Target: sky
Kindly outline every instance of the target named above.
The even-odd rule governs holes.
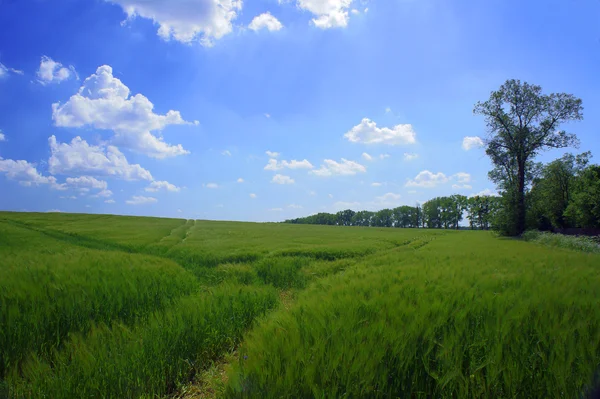
[[[548,151],[537,158],[545,163],[567,152],[591,151],[600,158],[600,2],[596,0],[531,1],[503,0],[474,1],[454,0],[11,0],[0,0],[0,210],[81,212],[242,221],[275,221],[344,209],[371,210],[416,204],[440,195],[494,194],[497,188],[486,178],[491,165],[480,145],[487,132],[482,117],[473,115],[473,106],[512,78],[540,85],[545,92],[567,92],[583,99],[584,120],[562,126],[580,137],[580,148]]]

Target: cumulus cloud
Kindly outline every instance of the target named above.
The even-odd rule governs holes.
[[[244,183],[244,179],[240,177],[240,178],[237,179],[237,183]]]
[[[115,200],[111,199],[107,200],[105,200],[104,203],[110,204],[114,204],[115,202]]]
[[[354,175],[358,173],[366,173],[366,167],[354,161],[350,161],[342,158],[340,163],[329,159],[325,159],[320,169],[314,170],[310,172],[315,175],[324,177],[342,175],[346,176],[350,175]]]
[[[103,190],[107,188],[107,181],[99,180],[91,176],[82,176],[80,177],[69,177],[65,180],[67,185],[75,188],[90,188]]]
[[[50,185],[51,188],[59,190],[65,190],[66,188],[65,184],[58,184],[56,178],[53,176],[44,176],[37,170],[36,165],[24,160],[19,160],[5,159],[0,156],[0,173],[4,173],[8,179],[15,180],[19,182],[22,186],[36,186],[46,184]]]
[[[51,174],[70,174],[74,172],[98,176],[110,176],[126,180],[153,180],[151,173],[137,164],[129,164],[125,156],[114,146],[98,146],[90,145],[78,136],[72,139],[71,143],[59,143],[54,135],[49,138],[49,143],[51,152],[51,156],[48,162],[49,170]]]
[[[375,122],[365,117],[359,124],[354,127],[344,135],[350,142],[368,144],[404,145],[416,143],[416,135],[411,124],[401,124],[397,125],[392,128],[385,127],[379,128]]]
[[[462,147],[465,151],[468,151],[475,148],[479,148],[484,146],[483,140],[479,137],[475,136],[467,136],[463,138]]]
[[[256,31],[263,29],[266,29],[270,31],[277,31],[283,28],[283,26],[280,21],[268,12],[259,15],[253,18],[253,19],[249,25],[249,29]]]
[[[4,133],[0,130],[0,142],[5,141],[6,141],[6,138]]]
[[[458,183],[463,184],[469,183],[471,180],[471,176],[469,173],[463,172],[459,172],[455,174],[450,177],[458,182]]]
[[[232,155],[230,151],[228,150],[223,150],[225,151],[221,152],[221,154],[226,156],[230,156]]]
[[[118,79],[114,77],[112,67],[105,65],[97,68],[96,73],[86,78],[78,92],[73,95],[65,104],[56,103],[52,104],[53,113],[52,117],[56,126],[63,127],[78,127],[90,126],[97,129],[110,130],[114,132],[113,143],[121,146],[155,158],[163,158],[181,155],[190,153],[180,145],[171,145],[165,142],[161,136],[151,132],[160,132],[168,125],[189,124],[181,118],[179,111],[170,110],[164,115],[160,115],[153,112],[154,105],[142,94],[130,95],[130,89]]]
[[[365,152],[362,153],[362,158],[366,160],[367,161],[372,161],[373,157],[369,154]]]
[[[132,205],[141,205],[146,204],[155,203],[159,200],[153,197],[139,196],[133,196],[132,198],[126,201],[127,204]]]
[[[402,197],[400,194],[390,192],[385,194],[381,196],[376,197],[372,204],[376,207],[381,208],[391,208],[396,207],[400,205],[400,201]]]
[[[215,189],[219,187],[218,184],[214,183],[211,182],[211,183],[206,184],[205,187],[211,189]]]
[[[272,157],[268,162],[268,163],[264,168],[264,170],[268,170],[273,171],[280,170],[285,168],[292,169],[311,169],[314,167],[309,161],[305,159],[301,161],[294,160],[288,161],[284,160],[278,161]]]
[[[469,197],[480,196],[500,196],[496,190],[486,189],[485,189],[481,191],[480,192],[469,195]]]
[[[272,178],[271,182],[273,183],[280,184],[292,184],[296,181],[289,176],[281,175],[282,174],[277,174]]]
[[[280,154],[281,153],[269,151],[264,152],[266,153],[269,158],[278,158]]]
[[[352,0],[297,0],[297,4],[299,8],[310,12],[316,17],[312,19],[312,23],[317,27],[323,29],[342,27],[346,27],[349,19],[349,13],[348,13]]]
[[[303,207],[303,206],[295,204],[292,204],[288,205],[288,208],[297,209],[302,209]]]
[[[379,187],[382,186],[382,183],[378,182],[375,182],[371,183],[371,186],[375,187]]]
[[[448,182],[448,177],[444,173],[440,172],[435,174],[427,170],[424,170],[417,174],[417,176],[413,179],[408,181],[405,185],[407,187],[417,187],[432,188],[444,183]]]
[[[236,19],[238,13],[242,7],[242,0],[204,0],[182,1],[148,0],[105,0],[119,5],[127,15],[129,20],[139,17],[149,19],[159,26],[158,36],[167,41],[172,39],[184,43],[190,43],[198,39],[203,46],[212,46],[215,41],[232,32],[232,21]]]
[[[268,210],[278,212],[280,212],[284,210],[281,208],[272,208]]]
[[[73,66],[65,67],[59,62],[54,61],[50,57],[46,56],[42,56],[40,64],[36,74],[38,78],[38,82],[44,85],[52,83],[59,83],[63,81],[67,80],[72,77],[77,77],[76,71]]]
[[[385,159],[390,157],[390,155],[388,154],[380,154],[379,158],[381,159]]]
[[[414,153],[404,153],[403,156],[404,160],[407,161],[411,161],[416,159],[420,156],[418,154]]]
[[[111,190],[105,189],[90,197],[95,198],[101,198],[99,197],[107,198],[112,196],[113,194],[113,192]]]
[[[178,192],[180,191],[180,187],[175,186],[177,185],[172,184],[167,181],[153,181],[149,186],[145,188],[145,191],[150,192],[157,192],[161,190],[164,190],[174,192]]]
[[[257,195],[254,193],[250,193],[249,196],[250,198],[255,199],[257,198]]]
[[[472,186],[468,184],[453,184],[452,187],[453,189],[458,190],[463,190],[472,189]]]

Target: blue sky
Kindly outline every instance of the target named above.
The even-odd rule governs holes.
[[[484,120],[472,114],[473,106],[511,77],[541,85],[545,92],[569,92],[583,99],[585,120],[565,126],[582,140],[579,152],[589,150],[600,157],[600,2],[593,0],[563,1],[353,0],[111,0],[1,0],[0,11],[0,210],[85,212],[254,221],[275,221],[324,211],[378,209],[423,201],[438,195],[494,192],[495,186],[486,178],[490,164],[475,138],[485,136]],[[538,158],[544,162],[561,155],[564,151],[551,151]]]

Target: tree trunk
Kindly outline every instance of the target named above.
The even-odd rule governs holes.
[[[526,217],[525,212],[525,162],[519,162],[518,169],[518,184],[516,196],[516,234],[521,235],[525,230],[525,221]]]

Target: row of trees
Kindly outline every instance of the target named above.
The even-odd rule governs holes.
[[[308,217],[286,220],[285,223],[302,224],[315,224],[349,226],[386,227],[409,228],[434,228],[457,229],[466,214],[471,229],[488,229],[492,226],[494,217],[499,207],[500,202],[498,197],[484,196],[467,197],[460,195],[453,195],[448,197],[437,197],[420,205],[412,206],[402,206],[392,209],[384,209],[374,212],[364,210],[356,212],[349,209],[338,212],[334,214],[328,213],[319,213]]]

